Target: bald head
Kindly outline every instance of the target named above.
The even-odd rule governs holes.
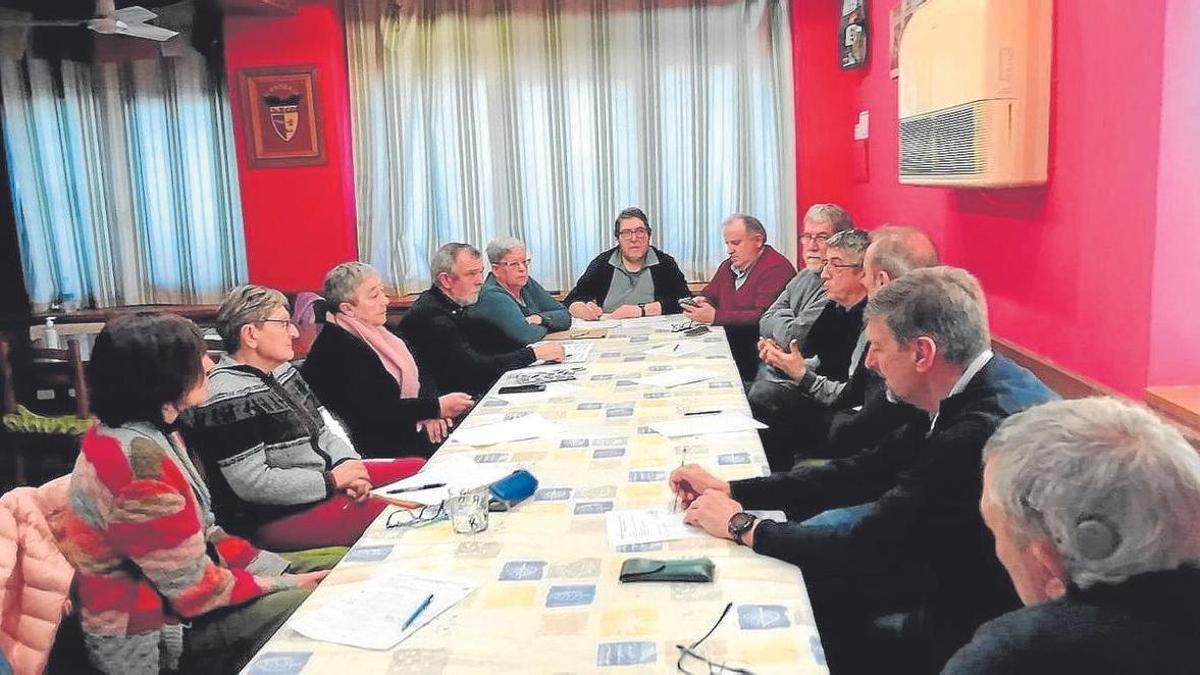
[[[873,295],[878,289],[915,269],[937,266],[940,260],[936,247],[930,238],[918,229],[910,227],[887,225],[871,232],[871,243],[864,255],[864,277],[868,290],[868,295]]]

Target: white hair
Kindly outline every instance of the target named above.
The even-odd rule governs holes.
[[[355,304],[355,295],[359,287],[368,279],[373,276],[379,276],[378,272],[369,264],[357,261],[352,261],[337,265],[328,272],[324,280],[323,289],[327,310],[336,313],[340,312],[340,306],[343,302]]]
[[[491,264],[499,263],[509,252],[517,248],[527,249],[523,241],[515,237],[509,236],[502,236],[494,239],[487,244],[486,248],[486,252],[488,259]]]
[[[990,474],[984,497],[1002,513],[1003,526],[1020,542],[1049,538],[1061,555],[1069,581],[1082,589],[1096,583],[1116,583],[1139,573],[1175,569],[1184,564],[1200,562],[1200,457],[1177,430],[1141,406],[1115,399],[1100,397],[1047,403],[1015,415],[1005,421],[990,440],[983,455]]]

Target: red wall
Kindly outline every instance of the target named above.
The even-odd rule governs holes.
[[[1050,149],[1051,177],[1047,188],[991,191],[901,186],[897,179],[897,83],[888,74],[888,11],[900,0],[876,0],[871,3],[872,61],[865,70],[839,73],[833,50],[820,43],[797,40],[798,60],[820,59],[832,79],[853,89],[850,107],[836,112],[851,122],[859,109],[870,110],[869,180],[828,187],[832,195],[848,193],[847,205],[867,228],[893,222],[923,227],[938,243],[945,261],[974,271],[987,291],[993,331],[1072,370],[1139,399],[1148,381],[1155,228],[1157,223],[1160,108],[1163,85],[1164,0],[1137,2],[1056,2]],[[798,143],[834,132],[841,136],[840,151],[849,155],[851,138],[843,123],[830,130],[798,120]],[[797,14],[836,13],[839,3],[822,0],[798,0]],[[799,105],[824,105],[815,91],[798,95]],[[800,184],[803,203],[827,199]]]
[[[320,289],[325,272],[335,264],[357,257],[356,230],[348,84],[341,5],[339,0],[304,0],[295,16],[280,17],[230,16],[225,21],[226,62],[231,84],[232,113],[238,147],[241,195],[250,281],[287,291]],[[246,161],[246,133],[237,73],[246,67],[316,64],[327,164],[290,168],[251,168]]]

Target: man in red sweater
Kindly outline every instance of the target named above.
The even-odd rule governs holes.
[[[683,313],[694,322],[725,326],[731,350],[743,380],[752,380],[758,363],[756,346],[759,320],[764,312],[780,294],[788,282],[795,276],[796,270],[788,259],[766,243],[766,232],[761,222],[753,216],[735,214],[724,221],[723,234],[729,258],[722,262],[712,279],[694,300],[695,305],[682,304]]]

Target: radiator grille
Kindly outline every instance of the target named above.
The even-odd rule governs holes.
[[[991,153],[995,131],[993,119],[998,107],[1007,110],[1009,101],[988,100],[974,102],[922,115],[905,118],[900,121],[900,177],[969,177],[981,175],[989,171]]]

